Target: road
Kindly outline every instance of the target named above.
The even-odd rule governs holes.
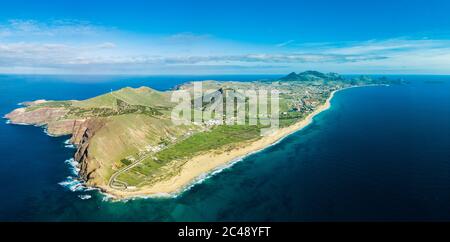
[[[121,190],[126,190],[128,186],[128,184],[122,181],[120,181],[116,180],[117,177],[123,173],[133,168],[138,165],[144,160],[150,156],[150,154],[148,154],[144,156],[137,161],[121,169],[112,175],[108,183],[108,186],[111,188]],[[130,105],[130,104],[116,96],[112,90],[112,88],[110,94],[115,98],[120,100]],[[113,103],[113,108],[114,106],[117,103]]]
[[[148,155],[145,155],[138,160],[131,164],[121,169],[112,175],[108,183],[108,186],[111,188],[121,190],[126,190],[128,186],[128,184],[124,182],[120,181],[117,181],[116,178],[123,173],[133,168],[138,165],[144,160],[148,158],[151,154],[146,154]],[[115,185],[118,184],[120,185]]]

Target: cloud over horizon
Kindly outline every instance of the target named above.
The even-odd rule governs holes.
[[[16,20],[0,24],[0,73],[70,74],[229,74],[259,74],[277,74],[308,69],[314,69],[344,73],[391,74],[450,74],[450,40],[440,39],[424,39],[401,37],[388,39],[331,43],[303,43],[299,40],[289,40],[276,44],[255,44],[224,39],[208,34],[180,33],[152,35],[135,34],[78,20],[57,20],[46,23],[30,20]]]

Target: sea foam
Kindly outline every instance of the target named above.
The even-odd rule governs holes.
[[[82,182],[75,178],[71,176],[68,176],[65,181],[59,183],[61,186],[65,187],[74,192],[77,191],[84,191],[84,186]]]
[[[118,201],[125,202],[132,200],[141,199],[170,199],[179,197],[191,189],[195,186],[202,183],[212,177],[232,167],[237,163],[241,161],[246,157],[257,152],[254,152],[235,159],[209,172],[204,173],[195,179],[190,183],[184,187],[180,191],[173,193],[160,193],[156,194],[148,195],[135,196],[127,199],[122,199]],[[103,201],[115,201],[110,197],[106,197]]]
[[[75,149],[76,147],[76,146],[70,143],[70,139],[67,139],[64,143],[66,148]]]
[[[202,174],[196,178],[177,192],[171,193],[160,193],[156,194],[148,195],[135,196],[130,198],[117,200],[121,202],[126,202],[131,200],[142,199],[166,199],[177,198],[181,196],[186,192],[190,190],[197,185],[201,184],[207,180],[220,173],[224,171],[233,167],[237,163],[242,161],[246,158],[255,154],[263,151],[271,147],[276,145],[292,134],[289,134],[275,142],[270,145],[237,158],[210,171]],[[111,196],[108,194],[102,193],[104,196],[103,201],[116,201],[113,196]]]
[[[202,183],[208,179],[232,167],[237,163],[244,160],[245,158],[265,150],[280,143],[290,136],[299,131],[310,125],[314,120],[315,115],[309,120],[308,124],[292,133],[288,134],[269,145],[258,150],[249,153],[243,156],[237,158],[225,164],[220,166],[213,170],[205,173],[199,176],[190,183],[181,189],[177,192],[173,193],[164,193],[149,195],[137,196],[127,199],[122,199],[118,201],[126,202],[130,200],[141,199],[169,198],[176,198],[182,195],[191,189],[195,186]],[[103,201],[114,201],[113,196],[102,192],[103,196]],[[329,107],[321,111],[320,113],[330,108]],[[74,164],[75,161],[70,163]],[[340,91],[345,90],[341,89]],[[77,174],[79,169],[78,168]]]
[[[78,195],[78,197],[82,200],[86,200],[92,198],[92,196],[87,194],[82,194],[84,195]]]
[[[78,165],[80,164],[72,158],[71,159],[65,160],[65,163],[69,165],[72,173],[74,176],[78,176],[80,170]]]
[[[49,132],[47,128],[44,128],[44,132],[47,136],[54,137],[59,137],[56,135],[54,135],[50,133]],[[39,126],[35,125],[37,126],[35,127],[41,127]]]

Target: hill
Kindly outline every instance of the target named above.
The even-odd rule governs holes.
[[[306,71],[296,74],[298,73],[293,72],[284,77],[280,78],[279,81],[341,81],[345,79],[338,74],[336,73],[327,73],[327,74],[316,71]]]
[[[128,87],[85,100],[50,101],[42,100],[23,103],[24,107],[17,109],[6,115],[12,124],[27,124],[45,127],[50,135],[72,135],[71,142],[78,147],[74,157],[79,164],[79,176],[88,186],[97,187],[111,194],[122,197],[163,192],[175,192],[175,188],[180,189],[201,174],[215,168],[219,163],[234,158],[233,154],[245,154],[246,149],[250,152],[257,147],[263,148],[262,144],[269,145],[274,139],[261,136],[261,130],[267,127],[267,117],[251,118],[246,114],[243,124],[236,125],[237,112],[224,112],[227,116],[204,117],[201,121],[177,126],[171,119],[171,113],[176,104],[170,101],[173,91],[160,92],[148,87],[133,88]],[[210,111],[216,106],[214,102],[222,101],[225,108],[228,104],[225,97],[229,94],[246,102],[244,106],[246,112],[251,108],[261,108],[250,105],[249,99],[238,92],[265,90],[279,90],[279,112],[276,116],[279,122],[278,138],[294,127],[299,127],[326,104],[333,92],[347,87],[378,84],[388,84],[392,82],[386,79],[375,80],[369,77],[362,77],[346,79],[335,73],[326,74],[315,71],[307,71],[298,74],[292,73],[278,80],[266,81],[244,82],[231,81],[227,82],[211,81],[202,82],[205,89],[212,91],[202,94],[200,111]],[[193,82],[177,86],[177,90],[185,90],[192,95],[194,87]],[[228,119],[233,120],[232,125],[224,125]],[[161,191],[162,184],[172,184]],[[197,157],[206,157],[199,163]],[[251,125],[250,120],[257,122]],[[223,156],[220,160],[215,156]]]

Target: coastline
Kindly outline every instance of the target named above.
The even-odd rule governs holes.
[[[370,86],[367,85],[363,86],[353,86],[340,89],[333,91],[327,99],[325,103],[320,106],[304,119],[288,127],[282,128],[270,135],[255,141],[244,147],[235,149],[225,153],[217,154],[213,152],[196,156],[191,159],[183,165],[179,174],[167,180],[161,181],[151,186],[141,188],[134,191],[125,191],[112,189],[109,187],[98,187],[105,193],[115,199],[120,200],[136,198],[165,197],[175,197],[214,174],[219,172],[224,169],[229,167],[246,157],[250,155],[263,150],[278,143],[290,135],[301,130],[311,124],[315,116],[327,110],[331,107],[331,101],[337,92],[352,88]]]
[[[261,151],[280,142],[285,138],[294,133],[301,130],[306,127],[313,121],[314,117],[331,107],[331,101],[337,92],[352,88],[375,86],[390,86],[386,84],[370,84],[368,85],[354,86],[346,87],[333,91],[324,103],[302,120],[290,126],[279,129],[272,134],[250,143],[242,147],[231,150],[223,153],[217,154],[215,150],[194,157],[181,166],[179,174],[166,180],[159,181],[155,184],[132,190],[117,190],[106,185],[98,186],[88,186],[79,180],[86,189],[97,189],[106,197],[112,200],[125,200],[139,198],[177,197],[197,184],[226,169],[250,155]],[[66,148],[73,148],[68,145],[66,140]],[[29,124],[11,123],[21,125],[31,125]],[[33,125],[35,126],[42,127],[41,125]],[[47,131],[44,127],[44,132]],[[52,136],[46,132],[47,135]]]

